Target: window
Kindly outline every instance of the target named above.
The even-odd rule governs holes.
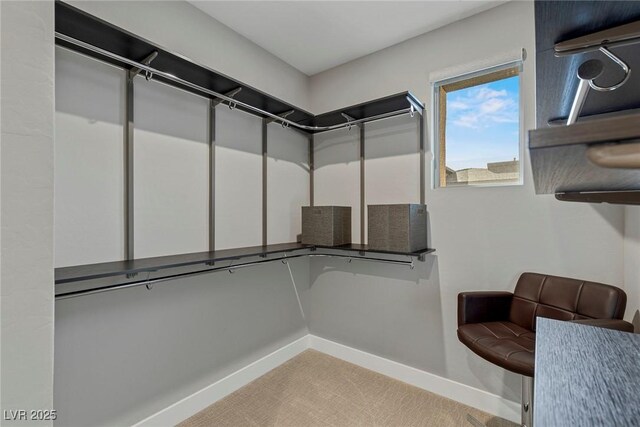
[[[434,140],[437,145],[436,182],[440,187],[474,185],[517,184],[523,182],[520,163],[521,151],[520,64],[512,64],[439,82],[434,85],[435,114],[434,127],[436,134]]]

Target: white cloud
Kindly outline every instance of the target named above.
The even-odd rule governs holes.
[[[455,101],[455,100],[447,103],[447,107],[451,110],[465,110],[470,108],[470,106],[466,103],[462,101]]]
[[[508,106],[508,101],[510,100],[495,98],[490,98],[484,102],[479,106],[480,112],[486,114],[490,114],[502,111]]]
[[[457,126],[476,129],[489,126],[496,123],[517,123],[519,118],[518,109],[518,104],[516,101],[516,95],[511,95],[505,90],[495,90],[486,86],[473,87],[449,95],[447,101],[448,114],[450,123]]]
[[[478,99],[490,99],[498,97],[503,97],[507,96],[507,91],[503,89],[499,91],[493,89],[486,86],[480,86],[469,90],[472,91],[475,89],[475,93],[474,96]]]

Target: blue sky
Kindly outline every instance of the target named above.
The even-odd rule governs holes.
[[[486,164],[490,162],[514,160],[519,158],[519,76],[501,80],[448,93],[446,108],[446,165],[455,170],[470,168],[486,168]]]

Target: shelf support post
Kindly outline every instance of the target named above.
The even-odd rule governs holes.
[[[360,242],[363,246],[365,243],[365,126],[364,128],[365,122],[354,123],[359,129],[359,143],[360,165]],[[345,113],[340,113],[347,121],[347,127],[349,131],[352,125],[350,124],[356,119]],[[361,252],[362,256],[365,253]]]
[[[209,100],[208,117],[208,130],[209,152],[209,235],[209,251],[215,251],[215,159],[216,121],[216,102],[212,99]]]
[[[314,135],[310,134],[308,138],[309,169],[309,198],[310,206],[313,207],[314,205],[314,167],[315,169],[314,160],[314,151],[315,147],[314,140]]]
[[[125,259],[130,260],[134,259],[134,144],[134,79],[137,73],[135,70],[126,71],[125,88],[125,113],[124,138],[125,148],[124,146],[125,196]]]
[[[262,122],[262,245],[267,246],[267,189],[268,191],[267,182],[267,169],[268,159],[267,155],[268,149],[268,123],[267,119],[263,119]]]
[[[135,67],[126,71],[125,86],[125,112],[124,135],[124,178],[125,184],[124,193],[125,217],[124,244],[125,260],[133,260],[135,256],[134,247],[134,79],[142,70],[139,68]],[[158,55],[158,51],[154,51],[141,61],[142,64],[149,65]],[[150,79],[152,74],[147,73],[145,78]],[[133,273],[126,276],[129,277],[134,277],[137,273]]]
[[[363,123],[358,125],[359,126],[360,158],[360,238],[360,242],[363,246],[365,243],[365,184],[365,127]]]
[[[420,181],[419,189],[420,193],[420,204],[425,204],[426,200],[426,196],[425,192],[426,188],[425,181],[426,174],[425,167],[426,169],[425,154],[425,128],[424,111],[423,109],[418,120],[419,132],[419,145],[420,167],[419,177]]]
[[[425,181],[426,175],[425,144],[426,123],[425,120],[425,110],[421,108],[421,113],[418,122],[419,129],[420,171],[419,175],[420,183],[419,187],[420,189],[420,204],[426,204],[426,185]],[[418,256],[418,260],[422,262],[426,260],[426,254],[422,254]]]

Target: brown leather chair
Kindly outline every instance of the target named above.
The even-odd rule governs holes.
[[[514,292],[491,291],[481,292],[463,292],[458,295],[458,328],[457,333],[459,340],[475,353],[486,360],[513,372],[523,375],[522,425],[532,427],[533,384],[536,317],[543,317],[624,331],[633,332],[633,325],[622,320],[626,305],[626,294],[619,288],[599,283],[534,273],[523,273],[518,281]]]

